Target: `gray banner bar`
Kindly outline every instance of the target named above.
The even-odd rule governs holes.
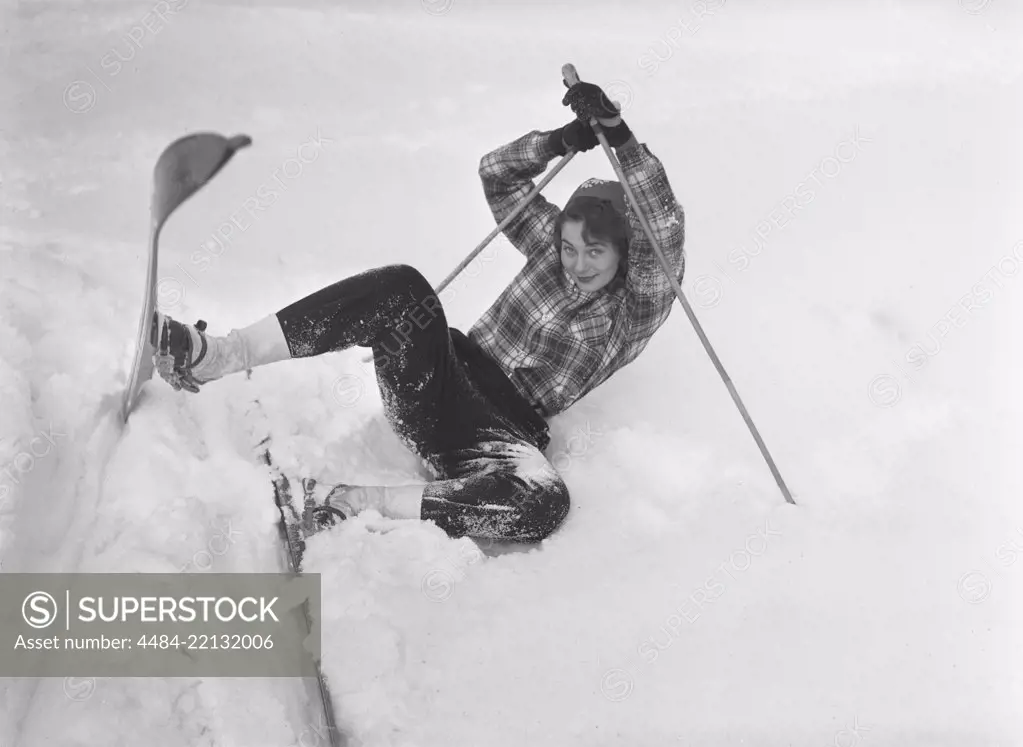
[[[0,677],[314,677],[321,653],[320,628],[320,575],[260,574],[0,574]],[[307,634],[306,614],[312,625],[312,635]]]

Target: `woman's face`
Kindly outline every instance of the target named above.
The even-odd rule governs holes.
[[[562,226],[560,250],[563,267],[575,280],[579,288],[586,291],[596,291],[607,285],[616,275],[620,259],[618,251],[611,243],[603,241],[592,241],[588,244],[583,237],[583,221],[565,221]]]

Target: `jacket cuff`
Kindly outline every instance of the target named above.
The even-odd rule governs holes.
[[[618,155],[627,159],[635,158],[640,155],[642,146],[633,134],[625,143],[615,149]]]
[[[548,161],[553,159],[553,158],[566,155],[567,151],[564,147],[562,137],[563,127],[555,130],[544,132],[543,135],[541,149],[541,154],[546,157]]]

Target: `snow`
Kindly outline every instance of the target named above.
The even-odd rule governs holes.
[[[171,139],[195,130],[250,134],[255,142],[173,217],[162,235],[160,308],[184,320],[206,319],[214,335],[253,322],[336,279],[386,263],[410,263],[438,283],[493,226],[475,174],[481,154],[527,131],[563,125],[561,64],[614,91],[635,133],[663,160],[687,215],[687,296],[799,504],[786,505],[725,387],[679,307],[638,360],[553,422],[550,456],[572,491],[573,509],[562,529],[539,547],[515,551],[448,538],[433,525],[364,515],[311,540],[306,563],[322,576],[324,665],[351,744],[402,747],[437,745],[1021,745],[1020,585],[1023,515],[1018,499],[1020,319],[1020,11],[1009,2],[677,3],[542,5],[443,0],[335,7],[327,2],[52,2],[5,4],[0,266],[0,561],[5,572],[274,572],[278,554],[270,483],[250,451],[254,432],[270,427],[276,460],[289,472],[349,483],[411,484],[429,477],[388,428],[365,349],[281,363],[211,384],[195,397],[155,382],[123,432],[114,416],[131,361],[143,281],[152,164]],[[316,724],[303,723],[306,692],[295,679],[73,679],[0,680],[0,745],[322,745]],[[523,261],[501,237],[442,296],[451,323],[467,330]],[[578,157],[544,192],[559,205],[583,179],[613,177],[600,151]]]

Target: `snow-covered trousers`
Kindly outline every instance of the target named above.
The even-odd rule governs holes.
[[[560,475],[543,453],[549,441],[546,423],[525,401],[495,363],[457,329],[449,328],[440,302],[428,280],[416,269],[407,265],[390,265],[352,276],[324,288],[276,312],[293,357],[310,357],[355,346],[372,347],[376,373],[388,422],[405,445],[432,467],[436,479],[425,487],[421,518],[433,521],[449,535],[536,542],[550,535],[563,521],[569,510],[569,492]]]

